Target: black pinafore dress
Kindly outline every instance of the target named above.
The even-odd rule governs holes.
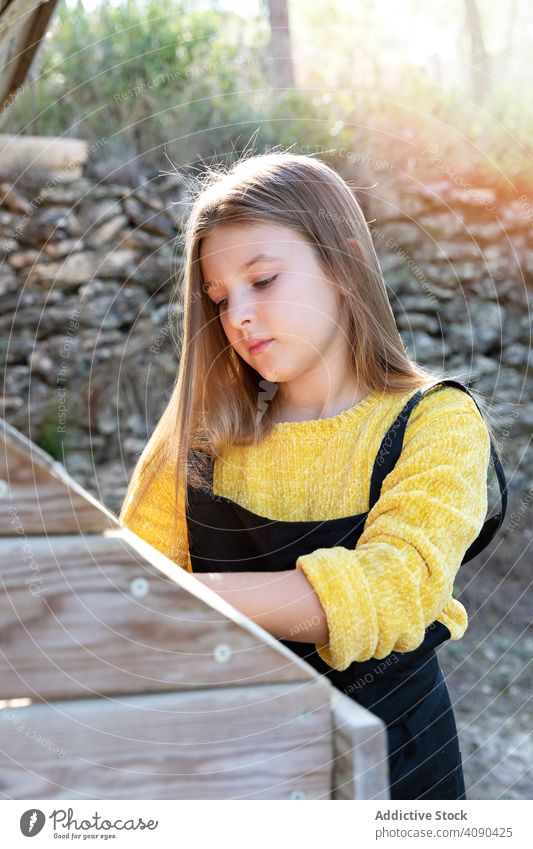
[[[390,799],[466,799],[461,756],[453,709],[435,648],[452,636],[447,626],[436,620],[426,628],[424,640],[417,649],[407,652],[393,652],[385,658],[353,663],[343,671],[333,669],[318,655],[314,644],[284,640],[279,641],[329,678],[334,686],[381,718],[387,727]],[[384,437],[374,463],[371,479],[368,511],[357,515],[321,521],[278,521],[257,515],[233,501],[212,492],[213,462],[210,466],[212,490],[188,488],[190,502],[186,514],[192,573],[221,572],[281,571],[295,568],[296,559],[319,548],[341,546],[354,549],[361,534],[368,514],[378,499],[384,479],[393,469],[401,452],[406,425],[411,411],[430,388],[442,384],[452,385],[470,394],[458,380],[439,380],[417,391],[407,402]],[[501,493],[501,512],[486,520],[480,533],[465,554],[462,564],[470,560],[487,546],[502,524],[507,505],[507,484],[497,452],[491,440],[491,453]]]

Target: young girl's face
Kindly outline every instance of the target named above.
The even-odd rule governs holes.
[[[221,323],[229,343],[239,355],[267,380],[279,383],[287,383],[318,372],[338,355],[339,345],[346,341],[342,331],[336,291],[326,277],[310,244],[297,232],[284,226],[268,223],[255,223],[236,226],[221,225],[201,241],[200,264],[204,287],[212,301],[217,304]],[[267,344],[255,348],[250,345],[258,340],[269,340]]]

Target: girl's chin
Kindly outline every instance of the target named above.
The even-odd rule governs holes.
[[[279,382],[284,379],[280,373],[279,369],[272,365],[264,363],[253,365],[256,371],[262,378],[271,382]]]

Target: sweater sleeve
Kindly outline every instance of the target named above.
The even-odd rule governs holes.
[[[303,570],[318,596],[326,616],[329,632],[329,644],[315,647],[323,660],[335,669],[344,670],[352,662],[385,657],[393,651],[405,652],[416,649],[423,641],[425,629],[440,615],[452,596],[454,578],[466,551],[483,526],[487,510],[487,472],[490,455],[490,436],[486,425],[471,397],[457,388],[442,386],[431,389],[412,412],[405,431],[403,449],[395,467],[384,481],[379,499],[367,516],[363,531],[354,550],[342,547],[322,548],[297,558],[296,567]]]
[[[180,498],[177,510],[177,531],[173,534],[173,517],[176,510],[175,505],[174,474],[172,468],[166,464],[142,493],[144,482],[144,473],[142,468],[136,468],[132,480],[132,488],[121,509],[119,520],[132,531],[187,571],[193,572],[188,548],[188,536],[183,497]]]

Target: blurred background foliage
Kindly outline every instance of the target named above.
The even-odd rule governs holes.
[[[278,144],[331,159],[343,172],[349,171],[346,151],[360,150],[399,169],[422,176],[436,170],[423,151],[428,143],[438,144],[438,156],[487,185],[513,185],[513,191],[523,191],[531,180],[530,163],[533,122],[528,59],[533,31],[533,9],[527,0],[451,0],[446,4],[416,0],[390,0],[257,2],[157,2],[81,0],[61,4],[36,59],[27,85],[0,123],[0,131],[106,140],[105,157],[134,172],[169,167],[169,161],[187,167],[213,156],[231,157],[253,140],[257,152]],[[279,6],[288,8],[293,77],[283,85],[274,85],[279,64],[271,13]]]

